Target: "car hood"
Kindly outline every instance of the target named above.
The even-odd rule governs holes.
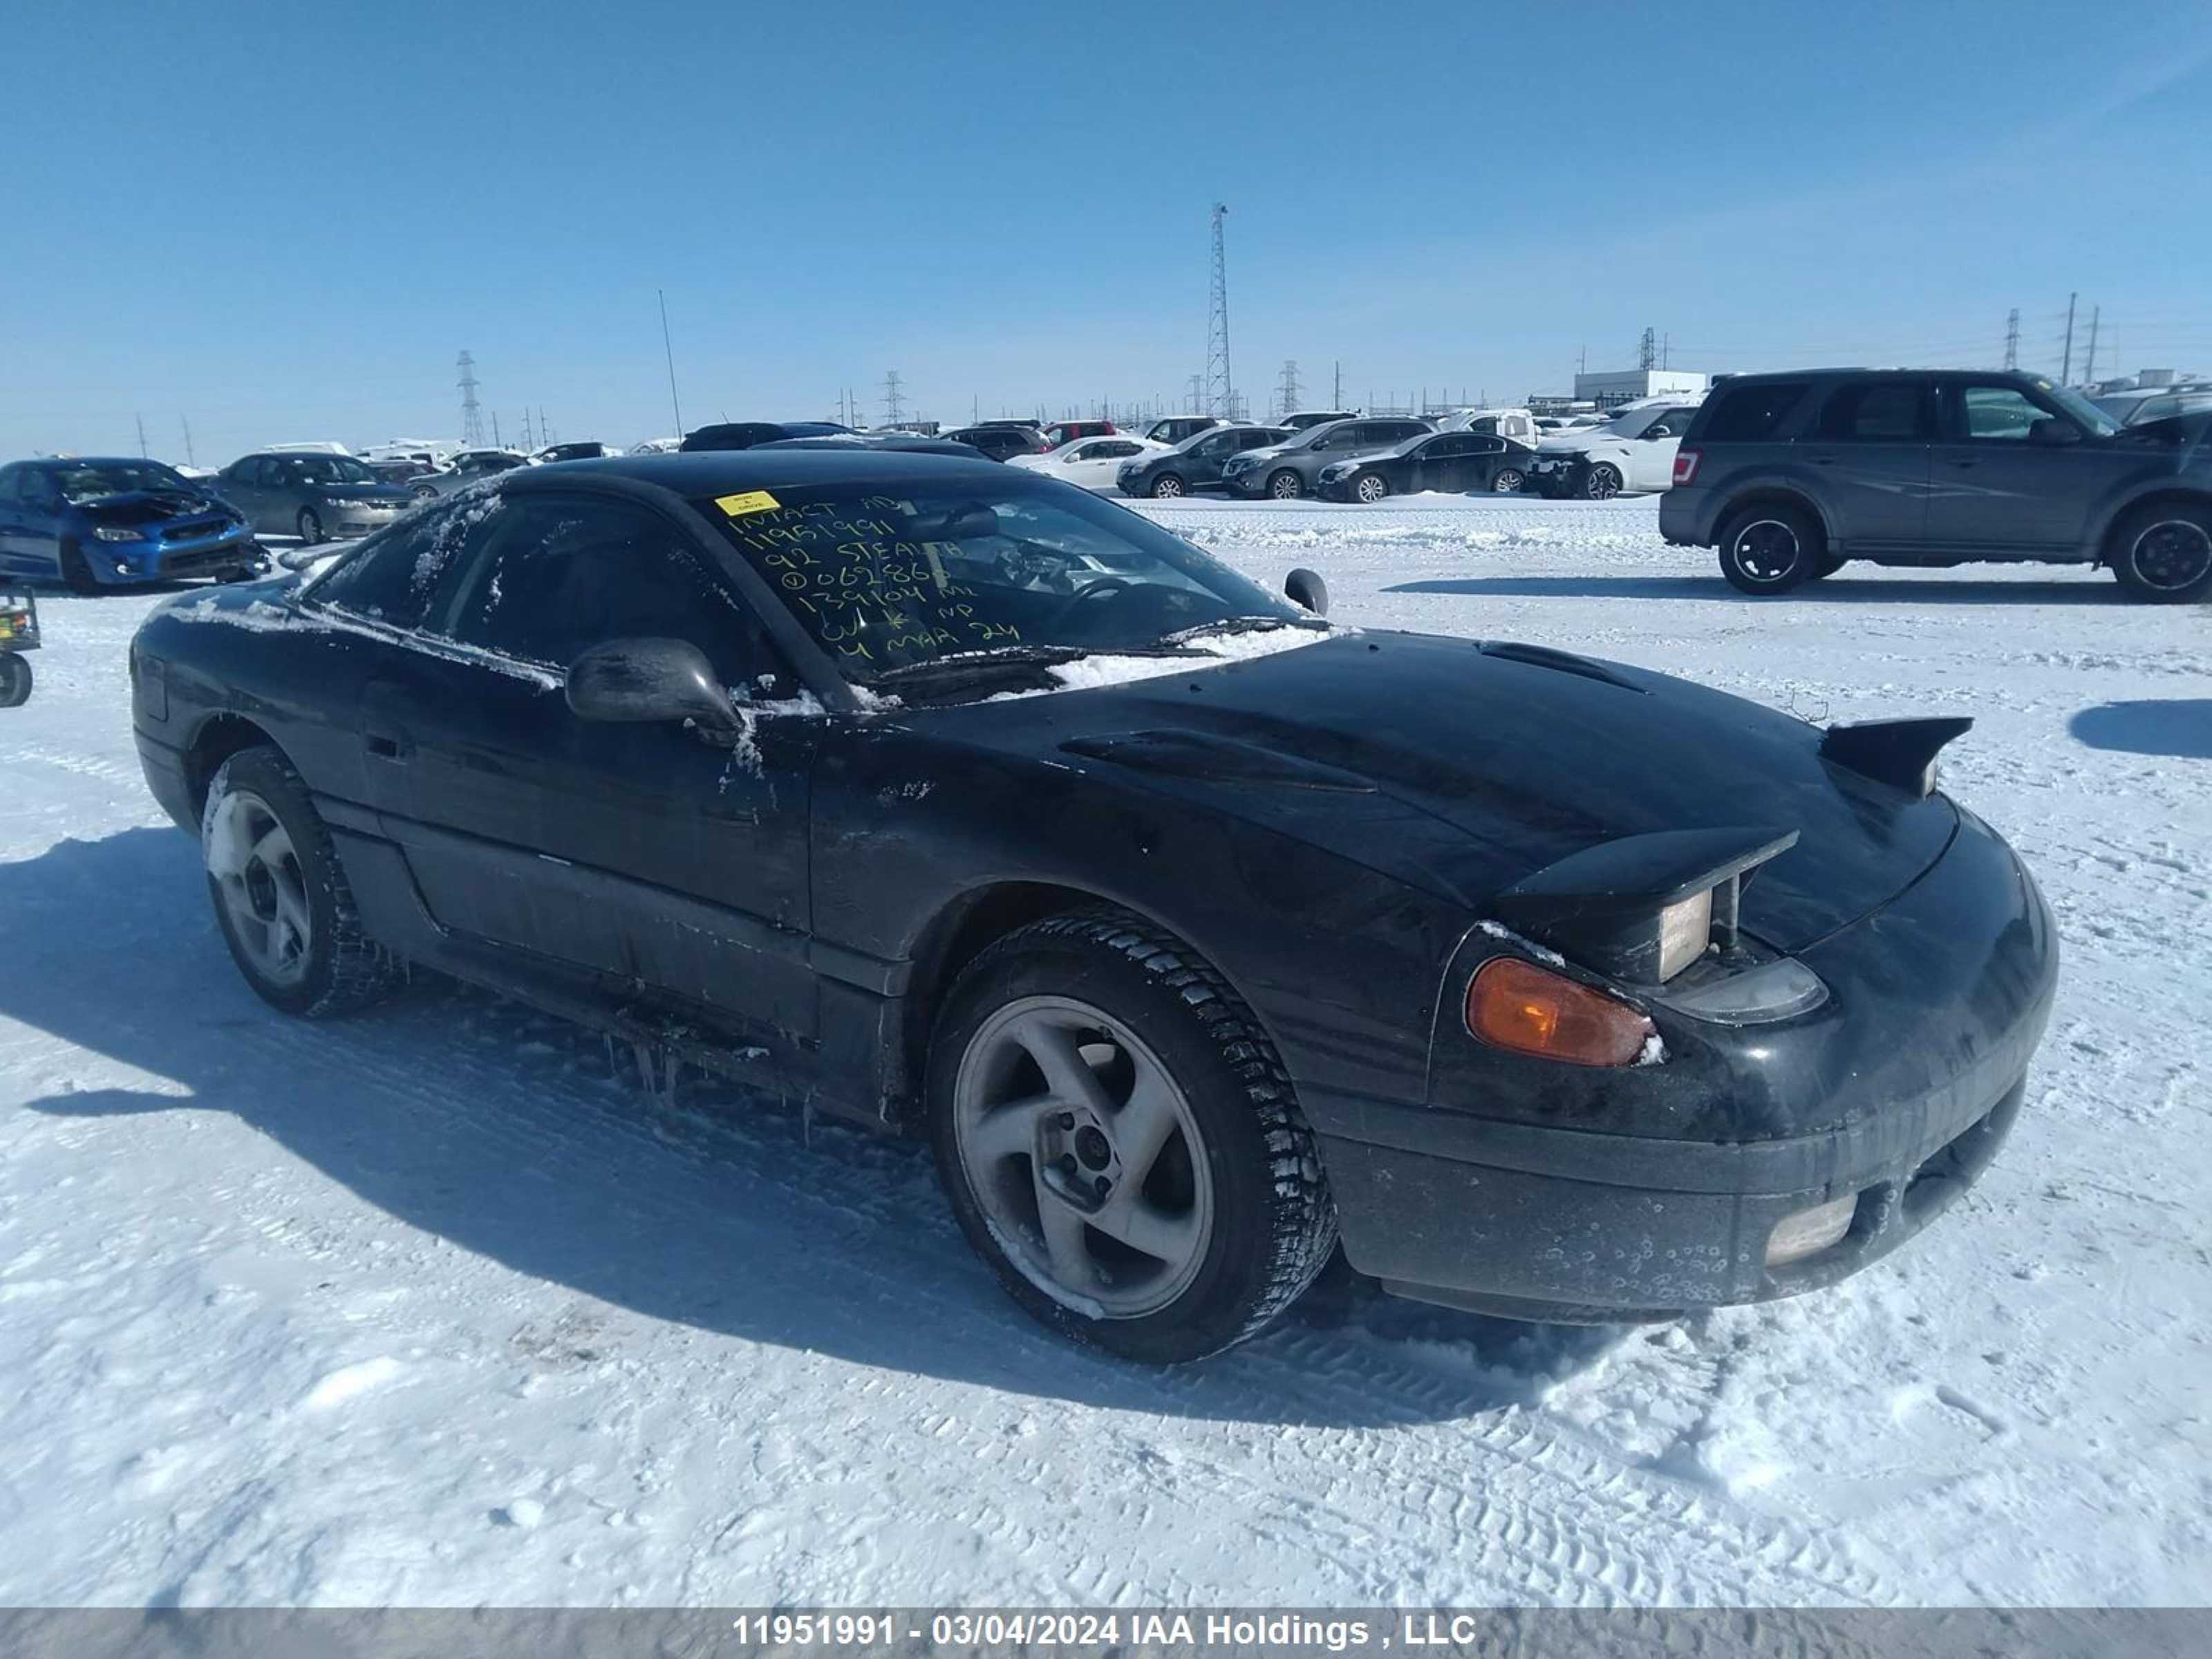
[[[1653,831],[1749,825],[1799,831],[1797,845],[1761,868],[1742,895],[1745,928],[1780,950],[1801,950],[1893,898],[1940,856],[1957,828],[1956,811],[1941,795],[1923,799],[1859,777],[1820,757],[1820,729],[1769,708],[1668,677],[1530,646],[1366,631],[1199,672],[942,710],[927,718],[972,741],[1027,751],[1052,766],[1097,768],[1320,846],[1481,910],[1499,889],[1550,863],[1613,838]]]
[[[1606,428],[1593,428],[1577,432],[1547,434],[1540,438],[1536,447],[1541,453],[1585,453],[1601,445],[1625,442],[1619,434]]]
[[[77,510],[94,524],[137,526],[162,523],[173,520],[229,511],[219,500],[201,492],[157,490],[121,492],[94,498],[77,504]]]

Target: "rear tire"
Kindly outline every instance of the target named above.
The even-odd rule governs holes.
[[[34,676],[28,659],[13,651],[0,651],[0,708],[13,708],[21,706],[28,700],[33,688]]]
[[[2120,585],[2132,598],[2149,603],[2172,604],[2193,602],[2212,595],[2212,509],[2187,504],[2151,505],[2130,513],[2114,532],[2109,560]]]
[[[1304,1291],[1329,1257],[1337,1232],[1335,1212],[1311,1132],[1273,1046],[1250,1011],[1218,975],[1178,939],[1124,912],[1099,911],[1048,919],[1012,933],[981,953],[957,980],[933,1036],[926,1087],[930,1130],[940,1175],[963,1231],[1018,1304],[1054,1332],[1140,1364],[1177,1364],[1218,1352],[1255,1334]]]
[[[1825,536],[1818,522],[1802,508],[1787,505],[1758,505],[1740,509],[1725,520],[1717,541],[1722,574],[1740,592],[1759,598],[1786,592],[1814,577],[1826,560]]]
[[[218,923],[240,971],[257,994],[283,1012],[303,1018],[328,1018],[369,1006],[386,994],[398,976],[398,964],[365,933],[330,836],[296,771],[276,748],[264,745],[241,750],[222,763],[210,785],[202,819],[203,860]]]
[[[1267,493],[1273,500],[1293,500],[1300,498],[1305,494],[1304,482],[1297,472],[1286,469],[1277,471],[1268,480]]]
[[[1520,493],[1524,489],[1526,477],[1518,468],[1506,468],[1499,471],[1492,478],[1491,488],[1494,493]]]

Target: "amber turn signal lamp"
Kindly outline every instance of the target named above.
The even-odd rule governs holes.
[[[1650,1019],[1636,1009],[1554,972],[1516,958],[1500,957],[1488,961],[1475,974],[1468,993],[1466,1018],[1469,1032],[1485,1042],[1511,1051],[1586,1066],[1620,1066],[1636,1061],[1656,1031]]]

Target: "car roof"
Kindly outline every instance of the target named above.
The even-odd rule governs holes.
[[[690,499],[786,485],[796,488],[839,484],[886,485],[896,482],[969,477],[981,485],[1005,485],[1005,465],[982,458],[844,446],[793,444],[737,451],[706,451],[590,459],[567,464],[557,472],[533,470],[504,486],[507,490],[553,489],[581,479],[628,477]]]

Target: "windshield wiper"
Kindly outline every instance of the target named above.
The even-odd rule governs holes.
[[[1295,628],[1319,631],[1326,629],[1327,624],[1318,619],[1281,617],[1268,616],[1245,616],[1224,618],[1188,628],[1164,636],[1167,643],[1184,643],[1214,635],[1231,635],[1282,628]]]
[[[1045,644],[1012,644],[903,664],[873,675],[868,682],[873,687],[941,689],[1006,678],[1035,678],[1036,670],[1100,654],[1177,658],[1198,653],[1165,643],[1130,646],[1086,647]]]

